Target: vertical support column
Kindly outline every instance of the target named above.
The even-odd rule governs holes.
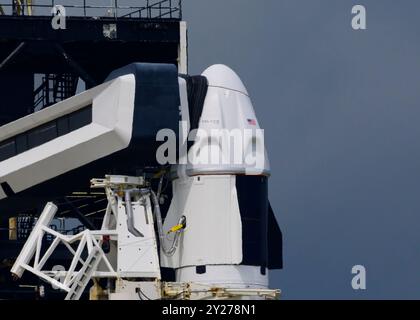
[[[34,255],[38,243],[38,239],[39,235],[43,233],[42,227],[50,225],[58,208],[55,204],[49,202],[45,207],[36,224],[32,231],[19,255],[16,260],[10,272],[20,278],[25,270],[24,266],[28,264]]]
[[[178,67],[179,73],[186,74],[188,74],[188,35],[187,24],[185,21],[181,21],[180,24],[180,40],[178,58]]]
[[[28,16],[32,16],[33,15],[32,0],[27,0],[26,7],[27,5],[27,14]]]

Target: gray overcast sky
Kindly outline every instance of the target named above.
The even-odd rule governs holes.
[[[243,79],[252,97],[258,117],[265,130],[272,170],[270,197],[283,230],[285,245],[285,270],[272,273],[272,286],[282,288],[285,298],[420,298],[420,147],[418,142],[420,135],[420,36],[420,1],[362,0],[266,0],[262,1],[240,0],[184,0],[184,17],[189,23],[189,51],[190,73],[199,73],[213,63],[224,63],[235,69]],[[367,31],[354,31],[351,27],[351,7],[356,4],[365,4],[367,11]],[[367,291],[355,292],[351,287],[351,267],[362,263],[367,269]]]

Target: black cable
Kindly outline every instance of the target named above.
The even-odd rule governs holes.
[[[144,293],[141,289],[140,286],[138,289],[137,287],[137,292],[140,299],[141,300],[143,301],[144,299],[143,300],[142,295],[147,299],[145,300],[153,300],[151,299],[145,294]]]

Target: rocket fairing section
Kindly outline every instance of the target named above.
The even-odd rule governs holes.
[[[163,129],[174,131],[176,140],[187,146],[187,152],[178,154],[177,164],[171,162],[172,198],[162,226],[165,233],[184,219],[187,224],[179,239],[177,249],[170,253],[160,250],[160,267],[175,269],[176,282],[194,282],[206,285],[217,285],[227,288],[268,288],[268,269],[282,268],[282,235],[268,199],[268,183],[270,168],[262,133],[248,92],[236,73],[224,65],[216,65],[209,68],[200,76],[179,75],[174,65],[137,63],[117,70],[109,76],[104,84],[0,128],[0,206],[7,208],[9,201],[28,198],[35,199],[38,194],[47,195],[54,191],[65,195],[94,177],[108,174],[133,175],[146,168],[152,167],[159,171],[162,167],[156,156],[161,143],[156,138],[159,131]],[[218,141],[220,132],[234,133],[231,138],[240,137],[241,147],[235,150]],[[202,161],[203,155],[217,154],[223,159],[236,159],[235,161],[209,162]],[[187,133],[193,133],[193,142],[179,130],[180,122],[186,123]]]

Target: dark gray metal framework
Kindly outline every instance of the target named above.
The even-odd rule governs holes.
[[[0,125],[10,122],[27,114],[46,107],[72,96],[76,93],[80,78],[85,83],[87,88],[100,84],[110,72],[123,66],[135,62],[146,62],[178,64],[180,36],[181,0],[154,1],[143,0],[144,6],[125,7],[119,4],[124,0],[116,0],[113,6],[88,5],[89,0],[80,0],[83,5],[72,5],[67,7],[82,10],[73,15],[66,15],[66,30],[54,30],[51,25],[52,15],[43,15],[37,11],[37,7],[45,8],[46,4],[39,4],[39,0],[33,5],[34,15],[26,15],[23,6],[18,13],[11,10],[17,5],[12,0],[7,1],[10,11],[4,4],[5,0],[0,0],[6,14],[0,14],[0,92],[3,102],[0,106]],[[111,9],[114,15],[88,16],[90,10]],[[49,0],[48,8],[59,1]],[[16,89],[21,93],[16,95]]]
[[[66,5],[66,0],[39,0],[32,6],[33,14],[28,16],[27,6],[17,7],[13,0],[0,0],[0,126],[74,95],[81,80],[85,83],[87,88],[92,87],[103,82],[112,71],[134,62],[168,63],[178,66],[179,58],[182,9],[180,0],[138,0],[134,6],[128,6],[124,0],[115,0],[114,6],[96,5],[90,0],[79,0],[80,5]],[[20,201],[9,205],[7,212],[0,213],[0,299],[25,298],[25,291],[10,279],[9,273],[11,257],[15,257],[23,244],[22,240],[8,241],[8,217],[20,215],[27,217],[36,216],[45,202],[42,198],[33,196],[40,207],[34,207],[30,210],[20,210],[19,205]],[[86,180],[86,188],[82,187],[73,194],[64,194],[58,199],[54,199],[59,206],[62,217],[76,217],[85,225],[96,224],[95,214],[103,212],[105,195],[85,193],[89,184]],[[63,4],[66,9],[66,30],[54,30],[51,25],[51,7],[56,4]],[[66,256],[63,252],[55,261],[58,265],[66,261]],[[23,283],[38,284],[36,279],[26,278]],[[57,292],[49,290],[47,295],[51,298],[58,296]],[[34,298],[34,293],[28,290],[26,298]],[[23,232],[31,226],[20,225]],[[109,4],[111,0],[103,0]]]

